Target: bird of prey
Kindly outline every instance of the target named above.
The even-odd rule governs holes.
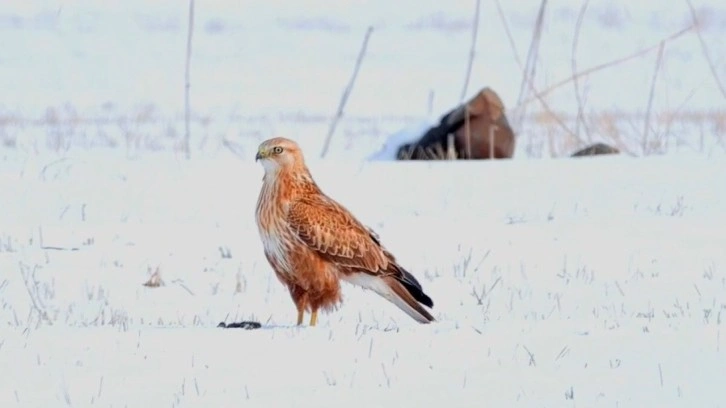
[[[342,280],[375,292],[395,305],[419,323],[428,323],[436,320],[422,305],[433,308],[433,302],[413,275],[404,269],[389,251],[382,246],[377,234],[357,220],[347,209],[322,192],[313,179],[305,163],[301,149],[297,143],[285,138],[278,137],[261,142],[255,159],[264,167],[264,177],[256,208],[256,221],[266,257],[277,278],[286,286],[297,309],[297,325],[302,325],[305,311],[311,312],[310,326],[316,326],[319,310],[329,312],[338,308],[342,301],[340,284]]]

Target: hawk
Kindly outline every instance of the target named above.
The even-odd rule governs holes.
[[[313,179],[305,163],[301,149],[295,141],[279,137],[267,140],[260,144],[255,160],[260,161],[264,169],[263,181],[256,208],[256,221],[266,257],[277,278],[286,286],[297,309],[297,325],[302,325],[305,311],[311,312],[310,325],[315,327],[319,310],[329,312],[338,308],[342,301],[340,285],[341,280],[373,291],[391,302],[419,323],[428,323],[434,321],[433,317],[422,305],[433,307],[433,301],[425,293],[416,278],[399,265],[394,256],[383,247],[376,233],[359,222],[346,208],[323,193]]]

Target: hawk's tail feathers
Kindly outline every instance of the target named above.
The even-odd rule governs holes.
[[[420,323],[429,323],[435,320],[433,316],[424,308],[414,296],[414,293],[423,295],[430,303],[430,299],[419,289],[415,292],[411,291],[412,287],[390,276],[382,279],[391,291],[387,294],[381,294],[414,319]]]
[[[429,323],[435,320],[433,316],[417,301],[416,296],[423,293],[420,289],[399,280],[392,276],[377,276],[362,272],[346,275],[344,279],[353,284],[372,290],[378,294],[391,302],[412,318],[420,323]],[[423,295],[430,301],[428,296]]]
[[[413,296],[415,300],[431,308],[433,307],[433,302],[431,298],[423,292],[421,285],[414,276],[407,271],[400,267],[397,267],[401,273],[401,277],[398,279],[408,291]]]

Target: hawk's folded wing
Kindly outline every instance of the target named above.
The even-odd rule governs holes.
[[[305,197],[295,201],[290,205],[287,217],[288,225],[308,247],[318,253],[326,259],[342,266],[363,270],[369,273],[377,274],[386,270],[391,260],[388,253],[381,247],[375,234],[352,216],[346,209],[327,197],[318,195]]]

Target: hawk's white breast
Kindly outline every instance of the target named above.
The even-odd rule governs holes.
[[[273,261],[277,265],[282,269],[280,272],[291,273],[291,269],[286,254],[286,248],[285,241],[278,234],[270,233],[267,231],[262,231],[262,240],[265,252]]]

